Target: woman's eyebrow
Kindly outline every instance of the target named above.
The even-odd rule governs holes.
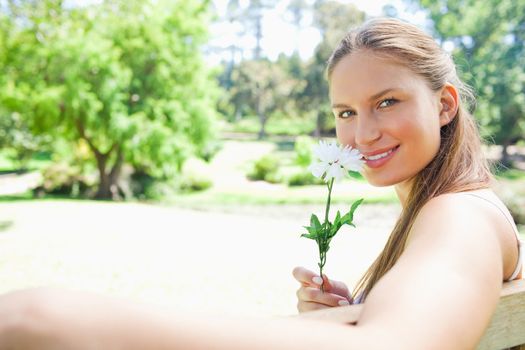
[[[395,87],[391,87],[393,88],[388,88],[381,91],[375,94],[369,98],[369,101],[372,101],[377,99],[383,95],[389,92],[397,90],[401,90],[402,89]],[[335,103],[331,105],[333,109],[351,108],[351,106],[343,103]]]
[[[337,103],[336,104],[332,104],[332,108],[335,109],[340,109],[351,108],[351,106],[345,104]]]
[[[393,88],[388,88],[379,92],[380,93],[375,94],[369,98],[369,101],[372,101],[377,99],[383,95],[389,92],[396,90],[400,90],[400,89],[396,87],[391,87]]]

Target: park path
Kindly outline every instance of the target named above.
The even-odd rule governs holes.
[[[19,174],[14,173],[8,174],[0,174],[0,196],[6,196],[19,194],[24,193],[29,189],[35,188],[40,184],[42,180],[42,175],[38,172],[29,172],[31,173]]]
[[[298,286],[291,276],[292,268],[300,264],[314,270],[318,259],[315,242],[300,237],[311,208],[297,207],[288,209],[289,215],[275,215],[275,211],[268,208],[255,212],[239,214],[187,210],[179,208],[135,203],[116,203],[81,201],[19,201],[0,204],[0,292],[43,285],[87,290],[200,312],[224,313],[234,315],[271,316],[295,314],[295,292]],[[330,277],[346,281],[351,286],[380,250],[397,213],[397,208],[390,205],[368,205],[358,209],[356,216],[357,229],[343,228],[333,240],[325,270]]]
[[[262,181],[255,182],[249,180],[246,176],[251,163],[265,155],[275,150],[275,144],[264,142],[248,142],[233,140],[227,140],[223,142],[221,150],[217,153],[210,163],[209,169],[213,179],[213,190],[221,192],[241,191],[248,189],[257,191],[272,188],[272,184],[269,184]]]

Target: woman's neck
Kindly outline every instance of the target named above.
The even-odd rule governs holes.
[[[399,200],[403,208],[405,208],[408,197],[409,194],[412,186],[413,179],[409,179],[399,183],[395,185],[395,190]]]

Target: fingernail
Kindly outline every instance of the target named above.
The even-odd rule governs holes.
[[[316,276],[312,278],[312,280],[315,284],[320,285],[324,284],[323,283],[323,279],[321,277],[317,276]]]
[[[351,304],[346,300],[341,300],[337,303],[341,306],[346,306]]]

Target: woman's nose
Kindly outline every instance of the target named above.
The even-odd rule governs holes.
[[[355,141],[357,145],[369,145],[380,139],[381,135],[381,132],[376,120],[371,116],[365,116],[361,115],[357,119],[357,127],[355,131]]]

